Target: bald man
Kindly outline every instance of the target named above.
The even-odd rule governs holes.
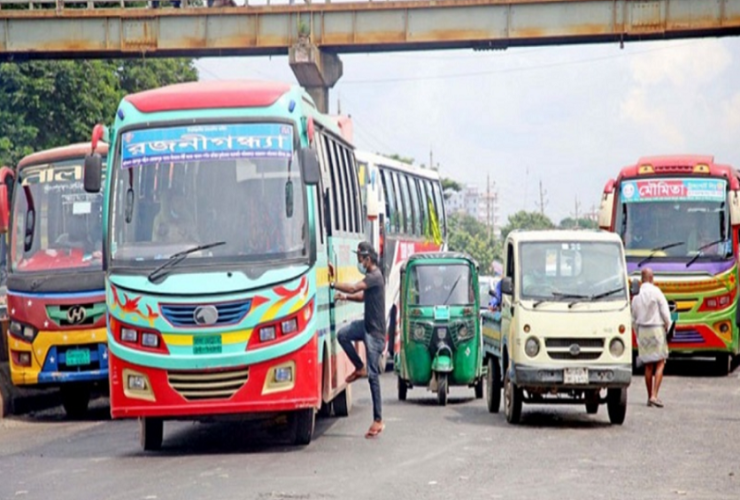
[[[666,334],[671,324],[671,320],[669,308],[666,298],[660,289],[653,284],[653,273],[651,269],[643,268],[641,274],[642,283],[639,294],[632,299],[631,309],[633,324],[637,333],[638,351],[637,364],[645,366],[645,379],[648,395],[648,406],[662,408],[663,404],[658,395],[663,376],[664,368],[668,353]]]

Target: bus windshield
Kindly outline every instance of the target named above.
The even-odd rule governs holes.
[[[102,270],[102,194],[85,193],[82,181],[83,170],[81,158],[63,162],[23,167],[20,172],[14,195],[13,226],[11,238],[11,273],[62,271],[73,269]]]
[[[526,299],[569,300],[586,297],[590,300],[625,300],[627,296],[626,276],[621,249],[619,243],[605,242],[573,241],[548,241],[546,242],[526,242],[521,244],[521,266],[521,296]]]
[[[627,257],[646,257],[652,254],[652,258],[694,258],[721,259],[731,255],[728,208],[725,201],[725,181],[718,179],[703,180],[681,179],[660,182],[656,180],[642,182],[628,181],[622,185],[621,202],[617,216],[617,230],[623,239]]]
[[[114,171],[111,228],[111,257],[113,263],[140,265],[168,258],[174,254],[202,245],[218,244],[206,250],[188,254],[188,260],[231,261],[238,260],[247,262],[304,258],[307,254],[307,231],[302,181],[296,155],[293,149],[293,127],[283,124],[228,124],[142,129],[123,133]]]

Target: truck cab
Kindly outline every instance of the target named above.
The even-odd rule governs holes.
[[[622,425],[626,415],[627,389],[631,381],[631,327],[630,294],[640,291],[637,282],[631,288],[627,276],[623,245],[618,236],[603,231],[514,231],[507,236],[504,247],[504,276],[501,283],[501,313],[482,312],[485,359],[488,367],[486,389],[489,412],[498,413],[503,389],[506,420],[517,424],[521,419],[523,403],[538,404],[583,404],[589,414],[596,414],[600,404],[607,404],[610,422]]]

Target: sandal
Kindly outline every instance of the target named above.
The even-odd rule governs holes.
[[[356,370],[352,373],[345,379],[346,383],[351,383],[358,379],[365,377],[367,377],[367,371],[363,368],[364,369]]]
[[[659,408],[663,408],[664,406],[664,405],[660,399],[656,398],[654,398],[652,402],[652,405]]]
[[[367,439],[371,439],[376,437],[384,430],[385,426],[383,423],[374,422],[371,426],[370,428],[365,435],[366,440]]]

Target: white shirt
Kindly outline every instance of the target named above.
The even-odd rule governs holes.
[[[632,299],[631,308],[633,322],[636,326],[651,327],[659,326],[668,327],[671,323],[670,310],[666,299],[661,290],[651,283],[646,282],[641,285],[640,292]]]

